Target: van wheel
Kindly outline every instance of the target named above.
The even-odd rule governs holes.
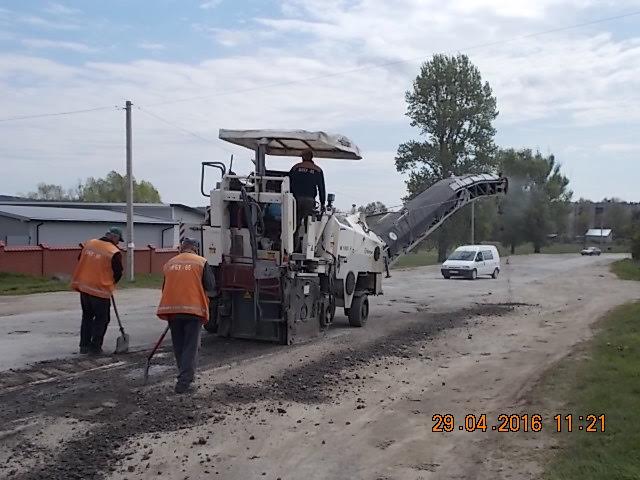
[[[469,278],[472,280],[476,280],[477,278],[477,270],[475,269],[473,269]]]
[[[353,327],[363,327],[368,319],[369,309],[368,295],[361,295],[353,298],[351,307],[348,314],[349,324]]]
[[[491,276],[493,279],[497,279],[497,278],[499,274],[499,270],[500,269],[496,268],[491,275]]]

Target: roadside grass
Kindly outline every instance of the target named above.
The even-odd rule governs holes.
[[[0,272],[0,295],[19,295],[48,292],[63,291],[69,289],[68,283],[54,279],[43,277],[37,277],[19,274]]]
[[[620,279],[625,280],[633,280],[640,281],[640,261],[636,261],[631,259],[622,259],[624,260],[619,260],[611,264],[611,271],[617,275]]]
[[[21,295],[52,292],[65,291],[70,290],[68,281],[50,278],[33,276],[11,273],[4,273],[0,272],[0,296],[13,295]],[[123,280],[118,284],[118,288],[160,288],[164,277],[160,274],[137,274],[135,282],[131,282]]]
[[[437,250],[433,249],[421,249],[402,256],[392,268],[412,268],[439,264],[437,257]],[[583,247],[583,244],[569,243],[553,243],[542,248],[540,253],[547,254],[565,254],[572,253],[579,254]],[[603,246],[602,253],[627,253],[630,249],[628,245],[624,244],[613,244]],[[515,255],[528,255],[534,253],[533,244],[527,243],[517,247],[515,251]],[[499,252],[501,257],[506,257],[510,255],[510,250],[502,245],[498,242],[483,242],[483,243],[495,245]]]
[[[559,449],[546,465],[544,478],[548,480],[567,480],[571,479],[592,480],[610,478],[631,480],[640,478],[640,456],[637,449],[640,444],[640,325],[640,301],[618,307],[607,315],[598,325],[599,330],[585,346],[567,357],[548,373],[536,393],[545,405],[556,404],[554,411],[547,416],[547,430],[555,431],[554,414],[573,414],[574,432],[550,433],[559,439]],[[579,415],[605,415],[605,430],[591,433],[579,430],[578,426],[587,424],[578,420]]]
[[[438,262],[437,250],[419,250],[400,257],[396,264],[394,264],[393,268],[412,268],[437,264]]]

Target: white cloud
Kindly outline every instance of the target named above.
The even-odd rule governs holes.
[[[166,49],[166,45],[160,43],[142,42],[137,44],[138,47],[144,50],[154,51],[158,51]]]
[[[134,111],[134,153],[136,173],[158,185],[166,200],[202,204],[198,191],[199,161],[228,159],[228,154],[216,139],[218,128],[301,128],[337,131],[353,137],[365,153],[365,161],[348,164],[326,161],[328,191],[336,191],[341,207],[378,199],[393,205],[403,196],[402,178],[395,173],[393,158],[397,144],[410,138],[403,95],[417,73],[420,62],[434,53],[492,42],[558,26],[557,18],[564,18],[563,24],[577,22],[592,11],[590,1],[543,0],[532,6],[527,2],[453,0],[446,4],[432,0],[290,0],[283,5],[284,18],[261,18],[246,30],[200,28],[226,46],[255,44],[251,54],[211,58],[197,63],[167,62],[145,59],[127,62],[92,62],[72,67],[43,58],[0,54],[0,98],[4,117],[122,103],[125,98],[211,141],[198,140],[139,111]],[[495,90],[501,111],[498,124],[520,132],[525,144],[549,146],[552,151],[571,153],[569,145],[579,145],[579,140],[553,140],[553,133],[560,128],[580,136],[600,126],[640,121],[640,39],[613,37],[604,26],[500,43],[495,46],[466,50]],[[0,152],[17,191],[29,191],[35,182],[32,172],[35,168],[50,181],[69,185],[68,171],[74,171],[73,178],[100,175],[114,168],[122,170],[122,113],[114,109],[69,117],[0,124]],[[231,146],[223,146],[237,153],[238,172],[250,168],[249,153]],[[578,195],[606,196],[606,191],[572,186]],[[204,97],[194,101],[153,105],[193,97]],[[29,79],[25,84],[12,83],[14,78]],[[615,140],[602,137],[602,144],[613,144]],[[290,162],[275,160],[284,169]],[[625,6],[640,1],[621,0]],[[608,188],[600,179],[597,189]]]
[[[236,47],[249,44],[262,45],[265,40],[274,38],[275,34],[272,32],[254,29],[231,29],[215,27],[210,27],[200,23],[195,23],[191,27],[196,31],[212,38],[217,43],[225,47]]]
[[[37,27],[48,29],[63,30],[75,30],[81,27],[76,23],[70,22],[66,20],[62,21],[55,20],[51,20],[38,16],[32,15],[20,16],[18,20],[22,23]]]
[[[54,15],[69,16],[76,15],[82,12],[78,9],[72,8],[59,3],[52,2],[43,10],[46,12]]]
[[[21,39],[22,44],[28,47],[40,49],[60,49],[83,53],[95,52],[97,50],[83,43],[75,42],[43,39],[31,38]]]
[[[203,9],[207,10],[216,8],[218,6],[222,3],[222,0],[208,0],[200,4],[200,8]]]
[[[608,143],[600,145],[600,149],[604,152],[611,153],[631,153],[640,152],[640,144],[636,143]]]

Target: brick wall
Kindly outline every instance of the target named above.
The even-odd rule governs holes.
[[[37,246],[13,247],[6,246],[4,242],[0,242],[0,272],[18,273],[30,275],[51,277],[56,276],[67,276],[71,275],[75,267],[82,245],[74,246],[51,246],[44,244]],[[177,254],[177,249],[157,249],[150,244],[147,248],[136,248],[134,252],[134,261],[135,272],[140,274],[151,273],[161,273],[164,265],[168,260]],[[126,266],[126,252],[123,250],[123,262]]]

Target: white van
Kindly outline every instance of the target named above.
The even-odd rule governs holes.
[[[500,259],[498,251],[496,247],[492,245],[465,245],[457,248],[442,265],[441,272],[444,278],[448,279],[454,276],[461,276],[471,279],[475,279],[480,275],[489,275],[495,279],[498,275],[500,271]]]

